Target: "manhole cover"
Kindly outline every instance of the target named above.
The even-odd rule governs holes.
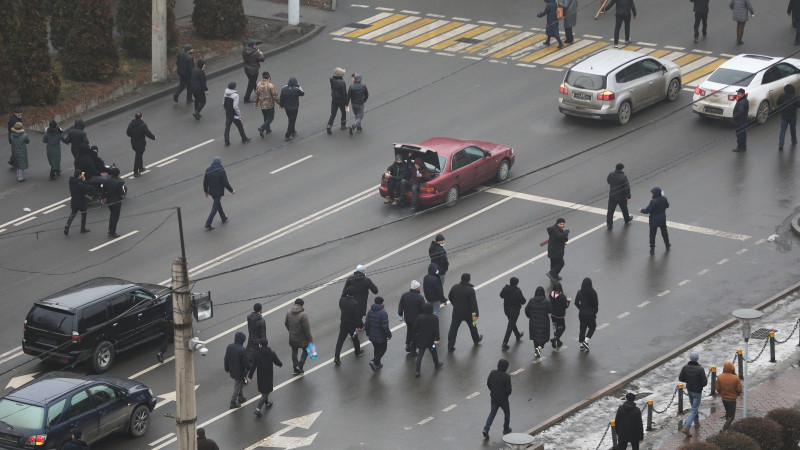
[[[345,26],[358,29],[365,29],[371,27],[371,25],[367,24],[356,23],[352,23]]]
[[[459,38],[461,39],[457,39],[457,42],[473,44],[476,44],[482,42],[482,41],[477,39],[471,38]]]
[[[776,331],[764,328],[760,328],[753,332],[752,332],[750,337],[753,339],[768,339],[769,337],[769,333],[772,331]]]

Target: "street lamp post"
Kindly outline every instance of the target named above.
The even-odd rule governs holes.
[[[763,313],[757,310],[749,309],[740,309],[733,311],[732,315],[742,323],[742,334],[745,341],[743,379],[743,411],[742,416],[746,418],[747,412],[747,385],[748,379],[747,372],[749,339],[751,334],[751,325],[752,321],[761,317]]]

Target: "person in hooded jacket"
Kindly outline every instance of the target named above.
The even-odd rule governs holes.
[[[449,267],[449,263],[446,250],[445,249],[445,237],[441,233],[436,235],[433,241],[430,243],[428,251],[431,262],[436,264],[438,268],[438,273],[443,286],[445,282],[445,277]]]
[[[185,87],[187,91],[186,100],[187,104],[192,102],[192,92],[190,86],[190,82],[191,74],[195,64],[193,54],[192,56],[193,49],[191,44],[185,44],[183,52],[178,53],[176,63],[176,70],[179,76],[179,85],[173,94],[173,99],[176,104],[180,95]]]
[[[427,302],[431,304],[433,313],[438,318],[440,314],[440,306],[447,300],[444,294],[443,284],[441,279],[438,274],[439,270],[437,264],[431,262],[428,267],[428,272],[423,279],[423,292]]]
[[[299,111],[299,97],[304,96],[304,92],[298,81],[295,77],[291,77],[286,86],[283,87],[280,94],[279,107],[284,109],[286,113],[288,121],[287,130],[285,134],[285,141],[290,141],[298,134],[295,127],[297,118]]]
[[[513,331],[518,343],[522,338],[525,332],[520,332],[517,327],[517,321],[522,307],[527,302],[521,290],[518,286],[519,280],[517,277],[512,277],[508,285],[504,286],[499,295],[503,300],[503,306],[504,312],[508,320],[506,331],[502,343],[502,350],[509,350],[508,344],[510,337]]]
[[[426,350],[430,350],[436,370],[442,369],[443,363],[439,362],[437,349],[440,339],[438,318],[434,313],[433,305],[430,303],[425,303],[422,309],[422,313],[416,319],[413,326],[414,345],[417,349],[415,377],[420,377],[421,363]]]
[[[448,335],[448,352],[454,352],[457,334],[461,322],[466,322],[470,332],[474,345],[478,345],[484,337],[479,334],[475,323],[479,317],[479,313],[475,290],[471,282],[471,275],[467,273],[462,274],[460,283],[454,285],[451,289],[448,295],[448,299],[453,305],[451,324]]]
[[[86,442],[82,440],[82,430],[76,427],[71,430],[71,438],[62,444],[60,448],[62,450],[88,450],[90,447]]]
[[[729,427],[735,418],[737,398],[743,391],[743,387],[741,379],[735,374],[735,366],[731,361],[725,361],[723,368],[723,373],[718,376],[716,380],[715,386],[722,400],[726,415],[726,420],[721,431],[726,431]]]
[[[246,339],[246,335],[242,332],[235,332],[234,342],[227,346],[224,358],[224,369],[234,381],[234,388],[230,403],[230,409],[239,408],[246,399],[242,392],[245,382],[245,377],[250,366],[248,360],[247,353],[243,345]]]
[[[89,143],[88,136],[84,130],[85,126],[83,119],[77,118],[74,123],[74,125],[67,133],[63,142],[71,145],[71,151],[73,158],[77,159],[79,155],[79,149],[83,143],[88,147]]]
[[[205,428],[197,428],[196,432],[197,438],[197,450],[219,450],[219,448],[215,441],[211,439],[206,437]]]
[[[361,350],[358,332],[364,325],[362,319],[360,306],[357,300],[353,297],[355,290],[352,286],[345,288],[345,291],[339,301],[340,317],[340,327],[334,354],[334,365],[341,365],[340,354],[345,338],[349,336],[352,340],[356,356],[361,357],[365,352]]]
[[[624,172],[624,166],[621,162],[615,165],[615,171],[610,173],[607,177],[607,183],[610,185],[609,194],[607,216],[607,229],[612,231],[613,227],[614,214],[618,205],[622,213],[624,221],[626,225],[633,220],[633,216],[629,214],[627,206],[631,199],[629,182],[627,177]]]
[[[120,215],[122,203],[127,191],[124,181],[120,177],[120,169],[113,167],[108,170],[109,178],[104,181],[101,204],[107,205],[110,213],[108,232],[107,234],[109,238],[116,238],[120,237],[116,230]]]
[[[193,68],[191,73],[189,86],[194,102],[194,110],[193,117],[198,121],[201,117],[200,111],[201,112],[206,103],[206,98],[209,92],[206,83],[207,78],[204,70],[205,66],[205,62],[202,58],[197,60],[196,67]]]
[[[289,333],[289,342],[292,354],[293,371],[293,375],[299,375],[304,373],[303,368],[308,355],[307,347],[313,342],[308,316],[304,308],[304,300],[298,297],[290,310],[286,313],[285,326]],[[298,360],[298,352],[302,353]]]
[[[18,182],[25,182],[24,171],[29,168],[27,150],[27,144],[31,142],[25,131],[22,122],[18,122],[13,125],[11,136],[11,159],[13,167],[15,168]]]
[[[353,110],[353,114],[355,119],[353,124],[349,128],[349,134],[352,135],[354,130],[361,134],[362,128],[361,124],[364,116],[364,105],[368,99],[369,93],[366,85],[362,83],[362,75],[354,72],[351,77],[353,82],[348,90],[348,98]]]
[[[371,279],[365,275],[365,266],[361,265],[358,265],[354,273],[348,277],[343,287],[342,295],[344,296],[349,286],[353,288],[353,296],[358,302],[362,317],[364,317],[367,313],[368,298],[370,290],[373,294],[378,294],[378,289]]]
[[[688,394],[691,407],[691,411],[688,415],[681,431],[688,437],[692,436],[689,428],[693,422],[695,427],[699,427],[699,408],[702,397],[702,389],[706,386],[708,381],[706,373],[703,367],[698,363],[699,354],[693,350],[690,354],[690,360],[687,364],[683,366],[679,375],[679,381],[685,383],[686,390]]]
[[[387,350],[388,342],[392,336],[391,328],[389,328],[388,315],[384,307],[384,299],[381,296],[375,297],[374,303],[367,315],[364,325],[364,330],[374,349],[374,358],[370,361],[369,365],[373,372],[383,367],[381,360]]]
[[[338,67],[334,69],[334,75],[329,78],[331,89],[331,101],[330,116],[326,128],[327,134],[332,134],[332,128],[337,112],[341,112],[340,119],[340,130],[346,129],[346,108],[349,102],[346,83],[343,81],[344,69]]]
[[[84,173],[79,169],[75,169],[74,176],[70,177],[69,182],[69,187],[71,198],[70,207],[71,205],[71,213],[64,228],[64,236],[68,235],[71,224],[78,212],[81,211],[81,233],[86,233],[90,231],[86,228],[87,210],[88,202],[86,196],[89,192],[89,188]]]
[[[246,143],[252,140],[248,138],[245,133],[242,122],[242,117],[239,105],[239,96],[236,90],[236,83],[231,81],[225,91],[223,104],[226,114],[226,122],[224,134],[224,141],[226,146],[230,145],[230,130],[231,124],[235,124],[239,132],[242,142]]]
[[[145,152],[146,144],[146,138],[157,140],[156,136],[150,131],[148,126],[143,120],[143,115],[141,112],[137,112],[134,118],[129,125],[126,134],[131,138],[131,146],[135,153],[133,176],[138,178],[145,169],[143,162],[143,153]]]
[[[485,439],[489,438],[488,433],[495,417],[498,409],[502,409],[504,413],[504,424],[503,435],[513,432],[510,426],[510,407],[508,399],[512,392],[511,376],[506,372],[509,366],[509,362],[504,359],[500,359],[497,365],[497,369],[491,371],[487,379],[487,386],[490,392],[490,399],[491,407],[490,412],[483,430],[483,435]]]
[[[234,196],[236,192],[232,187],[229,182],[224,168],[221,163],[221,158],[218,156],[213,159],[212,165],[206,169],[203,182],[203,187],[206,198],[211,195],[213,202],[212,209],[207,219],[205,226],[206,230],[213,230],[212,222],[218,211],[223,223],[227,222],[228,217],[224,212],[221,205],[221,198],[224,194],[225,188]]]
[[[629,442],[633,450],[639,450],[639,444],[643,441],[644,433],[641,409],[635,405],[635,394],[628,392],[625,397],[625,402],[619,406],[615,416],[615,426],[618,438],[618,445],[615,449],[622,450],[626,449]]]
[[[18,107],[15,107],[12,113],[9,118],[8,123],[8,136],[9,144],[12,144],[11,136],[14,125],[18,122],[22,122],[22,109]],[[13,154],[9,156],[8,164],[13,167]]]
[[[671,248],[667,226],[665,209],[669,208],[669,203],[666,197],[664,196],[660,187],[655,187],[651,189],[652,198],[648,206],[640,210],[640,213],[649,214],[649,221],[650,231],[649,235],[650,253],[652,256],[654,253],[656,232],[659,228],[667,251]]]
[[[387,194],[384,200],[385,205],[391,202],[392,206],[400,204],[403,200],[405,192],[404,188],[404,184],[411,176],[411,169],[401,153],[395,154],[395,162],[387,167],[385,174],[387,181]]]
[[[791,137],[791,142],[793,146],[797,144],[796,124],[797,118],[797,110],[800,105],[799,99],[795,94],[795,90],[794,86],[790,84],[785,84],[784,91],[777,99],[777,105],[781,112],[781,123],[779,135],[779,151],[782,151],[784,146],[784,140],[787,127],[790,129]]]
[[[545,9],[536,16],[540,18],[546,15],[546,34],[547,38],[544,42],[543,46],[549,46],[550,44],[551,37],[554,37],[558,43],[558,48],[563,48],[564,44],[561,40],[559,30],[559,20],[557,16],[557,10],[558,6],[555,0],[544,0],[545,4]]]
[[[545,274],[553,281],[561,281],[560,272],[563,268],[565,263],[564,261],[565,245],[567,244],[569,236],[569,230],[565,230],[565,219],[558,218],[555,225],[547,228],[549,238],[548,241],[547,255],[550,260],[550,270]]]
[[[78,155],[74,162],[75,169],[80,169],[84,174],[87,180],[90,180],[94,177],[100,176],[100,173],[97,169],[95,161],[92,157],[93,152],[87,144],[81,144],[78,149]]]
[[[550,340],[551,344],[554,349],[559,348],[564,345],[560,338],[565,330],[565,318],[566,310],[569,306],[571,299],[564,294],[562,286],[560,282],[556,282],[553,286],[551,293],[549,294],[549,298],[551,306],[551,311],[550,316],[554,332],[554,337]]]
[[[257,350],[254,355],[254,361],[250,368],[248,376],[249,381],[252,382],[253,374],[258,371],[257,382],[257,387],[261,397],[258,402],[254,414],[258,417],[262,417],[261,409],[265,404],[268,409],[274,404],[267,399],[269,395],[273,390],[273,365],[282,367],[282,363],[274,351],[268,345],[268,341],[265,337],[258,341]]]
[[[575,299],[575,306],[578,310],[579,316],[579,337],[580,351],[589,351],[589,340],[593,335],[596,328],[596,316],[599,310],[598,296],[592,285],[592,280],[588,277],[584,278],[580,289],[577,293]]]
[[[625,37],[625,43],[630,44],[630,29],[631,15],[635,19],[637,16],[636,8],[633,0],[609,0],[601,11],[601,13],[605,13],[607,11],[613,6],[615,6],[615,16],[614,41],[614,48],[618,48],[619,40],[619,33],[622,26],[624,23]]]
[[[529,328],[530,338],[534,343],[535,348],[534,350],[536,358],[540,358],[543,347],[550,338],[550,324],[549,315],[552,310],[550,303],[545,294],[543,286],[538,286],[535,291],[534,297],[532,297],[525,308],[525,313],[529,320]]]
[[[48,162],[51,168],[49,179],[54,180],[61,174],[61,170],[60,166],[61,162],[61,143],[64,142],[66,143],[63,135],[63,131],[55,120],[51,120],[48,127],[43,135],[42,142],[46,144],[46,153]]]
[[[423,161],[422,158],[416,158],[413,163],[413,166],[409,167],[411,173],[409,179],[401,181],[401,199],[404,198],[404,193],[408,190],[412,191],[411,212],[416,212],[418,205],[418,200],[420,185],[432,179],[432,175]]]
[[[420,283],[416,280],[412,280],[409,291],[405,292],[401,297],[398,306],[398,316],[406,322],[406,332],[405,351],[412,356],[416,356],[416,347],[413,346],[413,326],[417,318],[422,312],[422,308],[425,303],[425,299],[420,292]]]
[[[261,62],[265,61],[265,56],[261,50],[256,47],[257,42],[253,39],[249,39],[247,45],[243,50],[242,54],[245,73],[248,79],[248,83],[244,99],[244,103],[250,103],[250,96],[256,86],[258,76]]]
[[[262,305],[259,303],[254,303],[253,310],[247,317],[248,337],[246,348],[249,364],[253,365],[253,357],[258,348],[260,340],[267,339],[266,328],[266,323],[261,313],[262,311]]]

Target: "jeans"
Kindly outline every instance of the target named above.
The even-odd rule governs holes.
[[[426,347],[418,347],[418,351],[416,359],[416,372],[419,373],[421,368],[421,364],[424,354],[426,350],[430,350],[431,355],[435,366],[439,366],[438,353],[436,348]]]
[[[232,117],[226,117],[226,122],[224,134],[224,140],[226,144],[230,144],[230,138],[229,140],[231,124],[235,124],[239,132],[240,136],[243,141],[247,139],[243,126],[241,119],[235,119]]]
[[[292,137],[296,132],[295,125],[297,117],[299,110],[295,109],[293,110],[285,109],[288,120],[287,130],[285,136],[287,139]]]
[[[498,409],[501,408],[504,413],[504,432],[510,429],[510,408],[509,404],[508,399],[500,401],[491,400],[491,410],[486,422],[484,429],[484,431],[488,432],[496,415]]]
[[[363,119],[364,113],[364,104],[352,103],[351,105],[353,114],[355,118],[353,125],[353,127],[360,130],[361,128],[361,123]]]
[[[411,206],[416,209],[418,201],[419,187],[420,187],[419,183],[413,182],[409,180],[402,180],[400,184],[401,184],[401,190],[402,194],[401,195],[405,193],[405,191],[410,190],[412,194]]]
[[[252,74],[253,75],[245,73],[248,79],[248,83],[245,94],[244,99],[244,103],[249,103],[251,94],[256,87],[257,83],[258,73]]]
[[[308,355],[306,347],[292,347],[291,353],[292,359],[293,367],[298,368],[302,370]],[[298,361],[298,353],[301,352],[300,357]]]
[[[187,91],[187,97],[186,101],[187,103],[192,101],[192,91],[188,87],[190,79],[190,74],[186,75],[179,75],[179,85],[174,93],[175,96],[179,96],[185,87]]]
[[[779,147],[783,149],[784,143],[785,134],[787,127],[790,129],[791,136],[791,140],[793,145],[797,143],[796,128],[796,120],[788,120],[782,117],[781,122],[779,137]],[[800,29],[800,27],[797,28]]]
[[[381,361],[382,358],[385,354],[387,350],[388,346],[388,342],[380,343],[373,342],[374,351],[374,355],[373,360],[375,366],[378,367],[382,366]]]
[[[405,180],[399,177],[391,176],[387,181],[387,198],[402,200],[404,197],[403,183]]]
[[[517,322],[518,316],[514,317],[508,317],[508,322],[505,334],[503,340],[503,345],[507,345],[510,338],[512,331],[517,339],[518,339],[522,336],[517,327]]]
[[[327,127],[331,128],[333,124],[338,111],[341,111],[340,123],[343,128],[346,123],[346,105],[345,101],[331,100],[331,111]]]
[[[437,317],[441,316],[440,315],[440,311],[441,303],[440,301],[435,301],[431,302],[433,306],[433,314]]]
[[[244,379],[235,379],[234,382],[234,388],[230,403],[232,405],[230,406],[239,405],[245,401],[246,399],[243,394]]]
[[[120,201],[115,203],[107,206],[110,212],[108,234],[115,234],[121,211],[121,205]]]
[[[565,264],[563,256],[560,258],[550,258],[550,274],[554,276],[554,277],[558,277]]]
[[[139,173],[143,171],[144,170],[143,157],[144,150],[138,151],[140,150],[134,150],[135,154],[134,167],[133,172],[135,173]]]
[[[459,319],[454,317],[451,322],[451,324],[448,335],[448,348],[452,350],[455,346],[457,335],[458,329],[462,321],[467,323],[473,341],[476,345],[480,337],[476,327],[473,323],[472,318],[461,318]]]
[[[271,124],[274,119],[274,107],[267,109],[261,109],[262,114],[264,121],[258,129],[266,132],[271,132]]]
[[[587,338],[591,339],[593,335],[596,328],[596,316],[593,314],[579,314],[579,342],[584,342],[586,337]]]
[[[631,14],[625,15],[616,15],[616,19],[614,33],[614,45],[618,45],[620,29],[624,22],[625,40],[626,42],[630,40],[630,28]]]
[[[607,226],[610,230],[613,226],[614,214],[616,209],[618,205],[624,217],[624,220],[627,224],[631,219],[628,209],[627,203],[627,199],[617,199],[609,198],[608,202],[607,219]]]
[[[206,103],[206,95],[204,91],[197,89],[191,91],[194,99],[194,106],[195,114],[199,115]]]
[[[734,420],[736,411],[736,400],[730,401],[722,400],[723,405],[725,409],[726,415],[726,420],[723,426],[722,431],[726,431]]]
[[[691,392],[693,391],[688,391],[689,400],[691,405],[691,410],[684,424],[684,428],[687,429],[691,426],[693,422],[699,425],[699,415],[698,410],[700,405],[701,399],[701,393]]]
[[[340,326],[340,330],[338,336],[334,355],[336,360],[340,359],[340,355],[343,344],[346,337],[350,336],[353,343],[354,349],[357,355],[361,353],[360,342],[357,334],[354,334],[354,329],[348,327],[344,327]]]
[[[666,225],[661,226],[654,227],[652,226],[650,227],[649,240],[651,249],[655,247],[655,240],[657,231],[660,227],[662,237],[665,245],[668,249],[670,246],[668,231]]]
[[[213,203],[211,211],[206,222],[206,227],[210,227],[213,220],[218,211],[222,220],[227,220],[227,217],[224,212],[221,205],[221,197],[213,196]]]
[[[746,150],[747,128],[747,122],[742,124],[737,124],[736,132],[737,144],[737,149],[742,150]]]
[[[694,36],[696,40],[699,36],[699,26],[702,21],[702,33],[705,37],[707,33],[707,19],[708,13],[699,13],[695,12]]]

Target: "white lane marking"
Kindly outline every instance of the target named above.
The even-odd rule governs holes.
[[[666,45],[665,48],[675,50],[685,50],[685,48],[683,47],[672,46]]]
[[[478,41],[483,41],[501,33],[508,30],[502,28],[492,28],[476,36],[471,38]],[[467,42],[460,42],[462,43],[455,44],[446,48],[447,51],[456,52],[462,50],[476,44],[474,44]]]
[[[210,139],[204,142],[203,142],[171,155],[161,159],[150,164],[152,166],[156,166],[168,160],[172,159],[189,152],[194,150],[200,147],[215,141],[214,139]],[[132,176],[133,172],[126,173],[128,174],[121,175],[122,178]],[[150,170],[147,170],[141,173],[146,173],[150,172]],[[69,200],[68,198],[64,201]]]
[[[524,371],[526,369],[522,368],[520,368],[516,370],[512,372],[511,371],[511,375],[516,375]]]
[[[373,31],[360,36],[359,35],[359,39],[367,40],[372,39],[409,24],[420,20],[420,17],[409,16],[397,21]]]
[[[589,45],[595,43],[590,40],[581,40],[560,50],[558,50],[542,58],[537,59],[536,62],[542,64],[546,64],[550,62],[560,58]]]
[[[18,354],[21,354],[20,349],[21,351],[21,347],[17,347],[0,354],[0,358],[6,357],[8,355],[15,352],[18,352]],[[13,355],[16,356],[18,355]]]
[[[387,11],[392,11],[396,10],[394,8],[382,7],[375,7],[376,10]]]
[[[486,21],[481,20],[477,22],[482,24],[489,25],[496,25],[497,23],[498,22]]]
[[[14,224],[15,227],[31,221],[36,219],[38,217],[34,216],[31,216],[24,220],[18,222]]]
[[[487,56],[497,52],[504,48],[514,44],[527,38],[535,34],[532,32],[520,32],[512,37],[490,46],[483,50],[478,53],[479,56]]]
[[[469,56],[463,56],[464,59],[477,60],[481,60],[484,58]]]
[[[427,16],[437,18],[444,18],[447,16],[436,14],[429,13],[425,15]]]
[[[386,12],[382,12],[366,19],[364,19],[356,23],[368,25],[388,17],[392,16],[393,14]]]
[[[330,35],[335,36],[341,36],[349,33],[356,30],[356,28],[352,27],[344,27],[336,31],[330,33]],[[351,41],[348,39],[337,38],[333,38],[333,40],[341,40],[347,42]]]
[[[656,295],[659,297],[663,297],[672,291],[668,290],[666,290]]]
[[[419,11],[405,10],[401,10],[400,13],[408,14],[413,15],[419,15],[420,13]]]
[[[155,166],[155,167],[160,168],[177,161],[177,159],[175,158],[169,160]]]
[[[736,252],[736,254],[742,254],[748,251],[747,247],[742,249]]]
[[[691,51],[693,52],[705,54],[711,54],[714,52],[710,51],[697,49],[692,49]]]
[[[523,28],[523,27],[519,25],[507,24],[502,25],[505,27],[519,29]]]
[[[452,38],[472,29],[473,29],[479,26],[475,24],[465,24],[447,32],[441,34],[428,40],[422,42],[417,45],[419,47],[427,48],[434,45]]]
[[[334,40],[344,42],[351,42],[351,39],[343,38],[332,38],[332,40]]]
[[[717,60],[717,58],[710,56],[706,56],[698,59],[688,64],[684,65],[680,67],[681,74],[684,75],[691,72],[712,62]]]
[[[609,326],[611,324],[607,323],[605,323],[601,324],[601,325],[597,327],[597,330],[600,330],[605,328]]]
[[[663,56],[660,57],[663,59],[670,61],[674,61],[674,60],[686,55],[686,53],[677,51],[675,51]]]
[[[593,35],[586,34],[582,36],[586,38],[597,39],[604,39],[604,37],[603,36]]]
[[[309,155],[289,164],[270,172],[270,174],[274,174],[293,166],[299,163],[309,159],[313,157],[313,155]]]
[[[690,92],[694,92],[694,89],[693,89],[689,87],[684,87],[680,89],[683,91]]]
[[[365,45],[373,46],[377,46],[378,45],[376,42],[362,41],[358,41],[357,43]]]
[[[652,46],[656,46],[658,44],[646,42],[637,42],[638,45]]]
[[[467,396],[466,395],[466,399],[472,399],[480,395],[480,392],[475,392],[471,394]]]
[[[736,56],[736,55],[724,53],[720,53],[720,57],[721,56],[729,58],[732,58]]]
[[[717,265],[721,265],[724,264],[730,260],[726,258],[725,258],[721,260],[716,263]]]
[[[645,301],[636,306],[640,308],[641,308],[649,304],[651,302],[649,301]]]
[[[89,250],[91,252],[98,250],[107,246],[115,243],[135,234],[138,233],[138,230],[134,230],[119,237],[109,241],[105,243],[95,247]]]
[[[424,49],[420,49],[412,48],[409,50],[413,52],[425,53],[429,53],[429,50]]]
[[[406,33],[397,37],[391,39],[386,42],[392,44],[400,44],[404,42],[419,36],[450,23],[450,22],[443,20],[437,20],[428,24]]]
[[[370,8],[370,6],[361,4],[352,4],[349,6],[353,7],[360,8]]]
[[[763,239],[760,239],[754,242],[754,245],[759,245],[767,241],[765,240],[767,239],[761,238]]]
[[[454,17],[450,18],[454,21],[463,22],[468,22],[472,20],[473,19],[468,18],[458,17]]]
[[[686,279],[677,284],[680,286],[683,286],[689,283],[691,281],[688,279]]]
[[[2,228],[4,229],[0,229],[0,233],[4,232],[8,229]]]
[[[433,420],[435,418],[431,416],[430,416],[417,423],[417,425],[424,425],[424,424],[429,422]]]
[[[454,54],[443,52],[438,52],[435,54],[439,55],[446,56],[455,56]]]
[[[704,269],[702,270],[696,274],[699,276],[701,276],[709,272],[709,269]]]
[[[42,213],[45,214],[45,215],[55,211],[61,208],[66,206],[66,204],[61,204]]]
[[[13,354],[9,356],[4,358],[5,359],[0,360],[0,364],[2,364],[11,360],[15,358],[24,354],[22,351],[18,351],[18,352]],[[16,349],[10,351],[13,351],[11,352],[18,350]],[[6,355],[8,353],[7,351]]]
[[[625,312],[617,316],[617,318],[621,319],[629,315],[631,313],[627,312]]]
[[[443,409],[442,408],[442,412],[448,412],[453,409],[457,407],[457,404],[453,404]]]
[[[152,446],[156,445],[162,441],[169,438],[176,435],[174,434],[176,433],[170,433],[157,440],[150,443],[148,445],[152,447]]]
[[[491,59],[492,60],[489,60],[490,63],[494,63],[507,64],[507,62],[505,61],[503,61]]]
[[[384,45],[384,48],[395,49],[403,49],[403,47],[394,45]]]
[[[535,65],[522,63],[518,63],[517,66],[531,68],[536,68],[537,66]]]
[[[544,70],[558,71],[559,72],[563,71],[565,69],[561,68],[545,67],[544,66]]]

